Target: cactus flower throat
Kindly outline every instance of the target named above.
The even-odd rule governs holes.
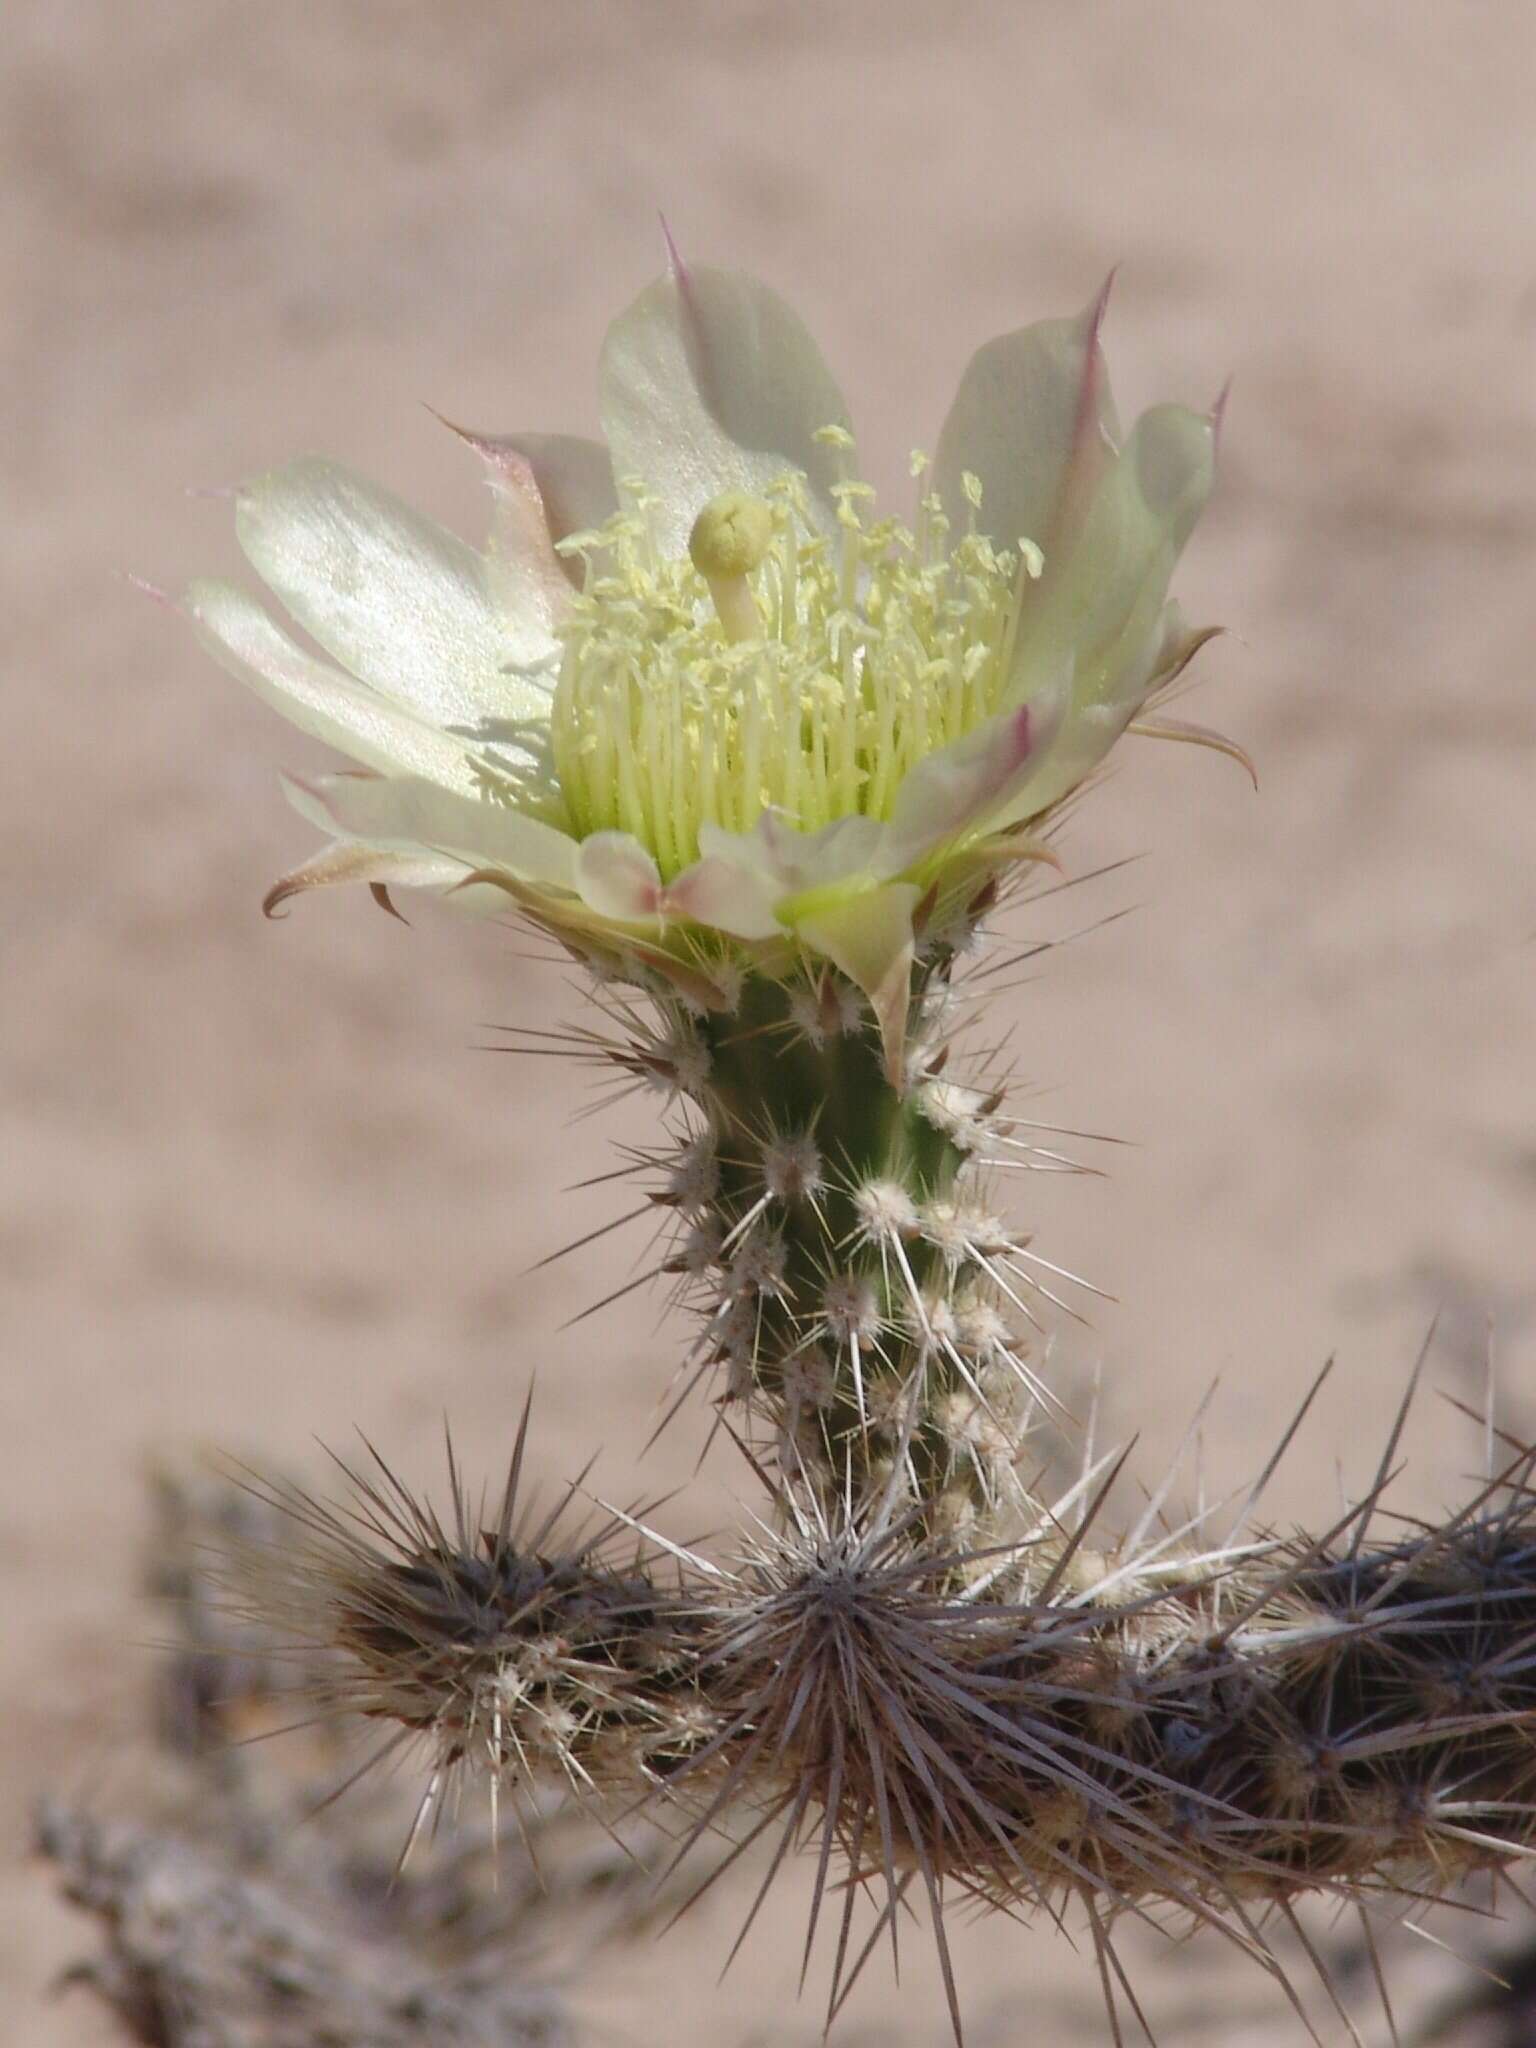
[[[698,859],[703,825],[744,835],[770,810],[807,834],[853,814],[887,820],[909,771],[1006,708],[1022,581],[1039,573],[1041,557],[1030,541],[1001,550],[975,530],[949,546],[949,518],[935,493],[924,498],[916,534],[895,520],[870,521],[871,488],[854,480],[834,487],[840,531],[834,540],[809,526],[805,477],[788,471],[761,496],[721,493],[699,513],[683,556],[659,557],[646,520],[644,498],[598,531],[565,542],[587,561],[586,585],[562,630],[563,656],[550,719],[553,762],[572,828],[580,838],[605,829],[634,835],[669,881]],[[978,505],[981,487],[968,474],[965,484]]]

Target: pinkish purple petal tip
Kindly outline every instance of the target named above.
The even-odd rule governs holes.
[[[172,610],[180,609],[175,599],[161,587],[134,572],[124,570],[119,572],[123,580],[141,594],[165,608]]]
[[[429,413],[464,445],[480,457],[494,474],[491,479],[493,488],[511,483],[536,492],[542,510],[543,496],[533,464],[527,456],[507,438],[461,426],[438,411],[427,402],[422,401]]]
[[[1087,308],[1086,324],[1090,345],[1097,345],[1106,316],[1113,288],[1121,266],[1118,260],[1109,270],[1098,292]]]
[[[688,275],[687,266],[672,232],[666,214],[658,212],[658,219],[665,244],[669,272],[680,283],[686,283]]]
[[[1213,444],[1213,452],[1219,449],[1226,413],[1233,385],[1233,378],[1230,374],[1223,384],[1212,406],[1208,415],[1212,430]]]
[[[422,400],[422,405],[439,424],[488,462],[495,462],[500,456],[494,437],[460,425],[446,416],[428,401]]]

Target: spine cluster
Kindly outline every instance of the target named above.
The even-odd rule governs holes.
[[[304,1536],[268,1559],[262,1611],[339,1655],[330,1701],[393,1724],[396,1742],[424,1741],[431,1763],[419,1821],[434,1810],[456,1771],[484,1774],[494,1788],[554,1770],[611,1812],[649,1800],[702,1835],[739,1811],[819,1855],[818,1912],[830,1871],[856,1870],[874,1891],[882,1925],[917,1884],[940,1915],[949,1898],[1060,1912],[1078,1900],[1105,1951],[1117,1915],[1153,1907],[1217,1926],[1267,1968],[1279,1971],[1264,1924],[1309,1891],[1359,1899],[1431,1891],[1530,1852],[1536,1787],[1536,1501],[1527,1451],[1453,1520],[1388,1542],[1373,1536],[1374,1495],[1328,1536],[1173,1555],[1165,1543],[1096,1550],[1103,1495],[1078,1524],[1067,1502],[1010,1550],[995,1584],[956,1591],[953,1553],[933,1548],[915,1516],[877,1507],[834,1524],[820,1505],[781,1495],[782,1524],[730,1567],[634,1539],[628,1516],[578,1535],[519,1526],[513,1480],[487,1528],[457,1503],[447,1526],[388,1476],[356,1475],[349,1508],[283,1495]],[[845,1888],[836,1977],[846,1979],[855,1887]]]
[[[1126,1538],[1105,1537],[1106,1468],[1090,1467],[1064,1498],[1042,1506],[1017,1476],[1027,1431],[1046,1393],[1016,1329],[1062,1276],[998,1218],[987,1179],[999,1163],[1070,1165],[1004,1113],[1002,1089],[958,1073],[966,938],[988,904],[976,899],[943,941],[930,936],[915,965],[901,1061],[855,986],[824,963],[743,975],[727,1005],[604,992],[607,1027],[577,1033],[580,1048],[667,1097],[669,1142],[635,1164],[672,1234],[660,1263],[698,1320],[689,1387],[705,1377],[773,1499],[760,1536],[731,1559],[682,1552],[625,1514],[571,1536],[560,1514],[529,1530],[515,1504],[525,1440],[497,1510],[473,1514],[455,1471],[450,1516],[438,1518],[385,1470],[355,1475],[349,1507],[284,1493],[297,1538],[238,1574],[259,1613],[335,1654],[329,1702],[389,1724],[389,1747],[421,1743],[431,1761],[418,1826],[464,1770],[501,1789],[551,1772],[606,1806],[656,1802],[694,1838],[735,1823],[816,1854],[816,1905],[838,1896],[834,2010],[871,1947],[850,1939],[857,1899],[873,1895],[878,1933],[926,1892],[939,1938],[948,1900],[1086,1911],[1111,2007],[1123,1984],[1109,1929],[1126,1912],[1212,1923],[1278,1975],[1266,1925],[1302,1895],[1425,1896],[1536,1847],[1536,1504],[1527,1452],[1446,1523],[1382,1537],[1378,1493],[1316,1541],[1161,1528],[1155,1502]]]

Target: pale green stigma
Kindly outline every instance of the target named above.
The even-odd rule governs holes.
[[[694,523],[685,558],[663,559],[654,546],[643,493],[599,531],[565,544],[586,558],[586,586],[562,631],[564,654],[552,708],[553,761],[571,828],[580,838],[605,829],[634,834],[669,880],[697,859],[703,824],[745,833],[770,806],[807,832],[855,812],[886,819],[903,780],[916,764],[1019,700],[1012,653],[1024,583],[1040,569],[1033,545],[1001,550],[972,530],[951,544],[948,519],[935,495],[923,499],[917,531],[868,517],[871,488],[853,480],[836,487],[838,541],[813,526],[805,477],[787,472],[760,497],[732,491],[711,500]]]
[[[722,493],[707,504],[695,520],[688,542],[690,560],[705,580],[726,637],[735,643],[761,636],[762,625],[748,579],[767,554],[773,538],[772,510],[763,500],[743,491]]]

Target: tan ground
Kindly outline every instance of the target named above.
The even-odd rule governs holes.
[[[628,1486],[673,1346],[633,1304],[560,1335],[561,1319],[618,1267],[525,1269],[608,1207],[559,1190],[606,1165],[610,1125],[565,1126],[580,1076],[469,1051],[482,1020],[556,1018],[563,988],[496,935],[425,916],[410,933],[345,897],[263,924],[260,891],[307,843],[273,781],[306,747],[213,671],[174,622],[116,580],[233,569],[226,507],[192,496],[308,446],[337,452],[466,526],[480,517],[477,477],[418,401],[480,425],[589,424],[600,324],[658,266],[657,206],[691,252],[753,268],[794,295],[845,378],[878,477],[932,434],[969,348],[998,329],[1080,303],[1123,258],[1109,345],[1122,398],[1208,398],[1235,372],[1223,487],[1180,580],[1190,611],[1229,622],[1194,705],[1253,749],[1263,794],[1214,757],[1142,747],[1074,829],[1071,861],[1150,857],[1067,900],[1075,918],[1138,906],[1010,998],[1021,1063],[1071,1120],[1135,1138],[1107,1182],[1032,1181],[1017,1192],[1053,1252],[1120,1296],[1061,1350],[1071,1385],[1101,1357],[1112,1422],[1155,1476],[1207,1381],[1223,1376],[1205,1436],[1213,1484],[1251,1470],[1330,1348],[1340,1369],[1273,1502],[1281,1517],[1322,1514],[1367,1473],[1412,1353],[1439,1308],[1438,1383],[1474,1396],[1491,1315],[1512,1417],[1536,1422],[1536,803],[1536,412],[1530,15],[1406,0],[1355,5],[609,4],[12,0],[3,66],[4,749],[4,844],[0,1735],[8,1838],[44,1785],[132,1797],[117,1765],[144,1683],[134,1579],[144,1455],[167,1441],[209,1440],[289,1461],[361,1424],[425,1477],[445,1407],[476,1461],[495,1463],[535,1366],[543,1458],[563,1475],[601,1443],[604,1485]],[[814,2039],[815,2007],[793,2008],[787,1963],[800,1902],[786,1893],[722,1990],[712,1978],[739,1897],[709,1907],[660,1949],[592,1965],[593,2001],[626,2042]],[[1100,2039],[1090,1967],[1049,1932],[991,1923],[959,1934],[961,1970],[981,2041]],[[0,1885],[0,1960],[14,2040],[65,2048],[112,2038],[94,2007],[43,1992],[83,1936],[33,1865]],[[1173,2039],[1235,2039],[1274,1999],[1255,1979],[1216,1996],[1197,1947],[1147,1961],[1144,1988]],[[870,1988],[847,2038],[942,2039],[938,1981],[916,1945],[905,1989]],[[1432,1398],[1412,1438],[1416,1499],[1454,1493],[1474,1446]],[[686,1477],[704,1434],[694,1415],[643,1463],[640,1484]],[[718,1458],[682,1518],[724,1524],[734,1473]]]

